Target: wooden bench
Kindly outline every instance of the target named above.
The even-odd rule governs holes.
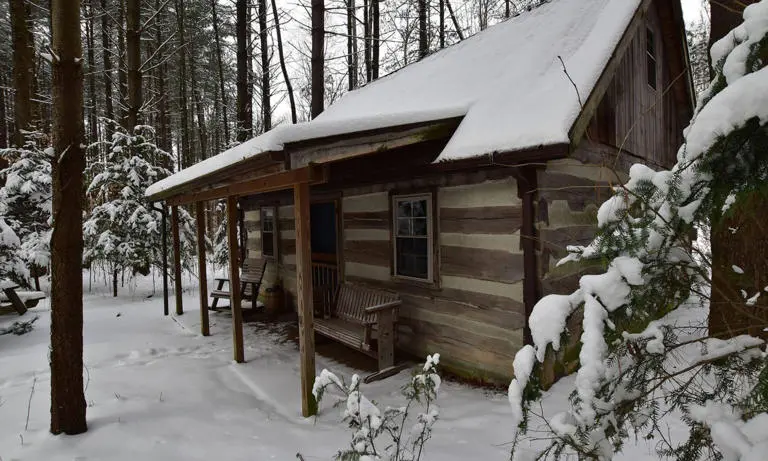
[[[8,281],[0,281],[0,308],[11,307],[20,315],[23,315],[27,310],[36,306],[40,300],[45,299],[46,296],[43,292],[35,291],[28,292],[24,291],[16,291],[17,285]]]
[[[241,283],[241,295],[243,300],[250,300],[255,308],[260,287],[266,267],[266,260],[250,258],[244,261],[240,279]],[[217,310],[218,299],[230,299],[230,293],[229,288],[225,289],[224,285],[230,282],[229,278],[216,278],[217,285],[216,289],[211,292],[211,297],[213,300],[210,310]]]
[[[314,328],[317,333],[378,359],[378,366],[380,371],[394,367],[395,325],[397,321],[398,308],[401,304],[398,294],[345,283],[338,287],[330,318],[315,318]],[[373,335],[375,331],[376,335],[375,347],[373,343]]]

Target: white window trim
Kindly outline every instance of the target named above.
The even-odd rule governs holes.
[[[433,217],[434,198],[432,193],[420,193],[416,194],[393,195],[391,204],[392,208],[392,240],[393,262],[393,278],[424,283],[434,283],[434,228]],[[426,216],[427,222],[427,262],[428,274],[426,279],[407,276],[398,274],[397,263],[398,259],[397,254],[397,228],[398,218],[397,213],[399,201],[407,201],[415,199],[426,199],[428,203]]]
[[[259,208],[259,215],[260,223],[259,221],[260,249],[262,258],[267,259],[272,259],[277,260],[278,256],[278,233],[278,227],[277,206],[263,206]],[[265,231],[263,230],[264,220],[264,210],[272,210],[273,230],[267,233],[272,234],[273,255],[266,255],[264,252],[264,237]]]

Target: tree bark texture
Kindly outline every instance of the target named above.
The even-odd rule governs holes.
[[[422,59],[428,55],[427,23],[427,0],[418,0],[418,13],[419,35],[419,59]]]
[[[246,140],[252,136],[251,95],[248,86],[248,49],[247,30],[248,26],[247,19],[248,2],[245,0],[236,0],[236,42],[237,50],[236,54],[237,68],[237,122],[236,138],[240,143]]]
[[[216,52],[219,83],[219,89],[221,100],[221,108],[223,120],[224,138],[224,146],[229,145],[230,139],[228,116],[228,111],[227,96],[225,88],[225,80],[223,66],[222,54],[217,11],[216,0],[211,0],[212,22],[214,34]]]
[[[53,164],[53,231],[51,239],[52,269],[51,300],[51,342],[50,355],[51,377],[51,433],[79,434],[86,431],[86,405],[83,386],[83,333],[82,266],[83,241],[82,226],[84,153],[81,146],[84,142],[84,129],[82,117],[83,101],[83,79],[79,0],[51,0],[52,49],[55,55],[52,66],[53,142],[55,157]]]
[[[312,33],[311,70],[311,119],[317,117],[324,109],[324,92],[325,88],[324,73],[324,15],[325,13],[324,0],[312,0]]]
[[[261,77],[261,101],[263,133],[272,129],[272,122],[271,117],[272,113],[271,102],[271,84],[268,36],[267,13],[267,0],[258,0],[259,39],[260,43]]]
[[[176,7],[177,31],[179,48],[179,101],[181,140],[181,151],[178,156],[180,164],[180,169],[190,165],[191,151],[189,132],[189,126],[187,84],[187,54],[185,36],[185,29],[184,18],[185,20],[184,0],[177,0]]]
[[[371,0],[372,4],[372,12],[371,16],[372,24],[372,79],[374,80],[378,79],[379,75],[380,51],[380,11],[379,4],[380,0]]]
[[[100,4],[101,8],[101,28],[102,50],[103,72],[102,76],[103,80],[105,103],[105,115],[107,119],[114,120],[114,115],[112,89],[113,67],[110,52],[112,46],[110,38],[111,36],[111,29],[109,25],[109,17],[107,13],[108,9],[108,0],[101,0]]]
[[[275,25],[278,52],[281,68],[283,75],[289,99],[292,122],[293,124],[297,123],[297,115],[296,106],[293,89],[287,69],[284,53],[280,24],[276,3],[276,0],[271,0]]]
[[[31,16],[29,3],[24,0],[9,0],[13,48],[13,65],[15,124],[14,143],[18,146],[24,146],[24,137],[21,131],[33,129],[34,72],[35,67],[34,56],[34,43],[30,24]]]
[[[126,7],[126,39],[127,63],[128,73],[127,77],[128,91],[128,116],[126,128],[132,133],[135,126],[141,123],[140,111],[143,103],[141,64],[141,4],[140,0],[127,0]]]
[[[124,128],[128,123],[128,107],[129,105],[127,91],[127,81],[126,64],[123,60],[126,53],[125,20],[125,9],[124,0],[117,0],[118,4],[118,55],[117,59],[118,81],[119,106],[120,112],[120,123]]]

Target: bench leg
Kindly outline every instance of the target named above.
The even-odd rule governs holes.
[[[5,289],[4,292],[6,296],[9,300],[12,305],[19,315],[22,315],[26,313],[27,309],[24,303],[17,294],[14,289]]]
[[[379,371],[394,365],[394,314],[392,310],[383,310],[378,313],[377,324],[378,322],[378,365]]]
[[[210,310],[216,310],[217,308],[219,298],[211,296],[213,297],[213,301],[209,309]],[[221,291],[223,288],[223,286],[226,281],[224,280],[219,280],[215,291]]]

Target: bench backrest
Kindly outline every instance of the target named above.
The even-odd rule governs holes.
[[[249,258],[244,261],[241,273],[241,282],[249,282],[260,283],[263,276],[266,264],[266,260],[253,258]]]
[[[398,300],[399,296],[395,293],[383,291],[346,283],[340,285],[336,300],[334,314],[338,318],[349,321],[359,323],[366,323],[375,321],[375,315],[371,314],[366,314],[365,309],[371,307]]]

